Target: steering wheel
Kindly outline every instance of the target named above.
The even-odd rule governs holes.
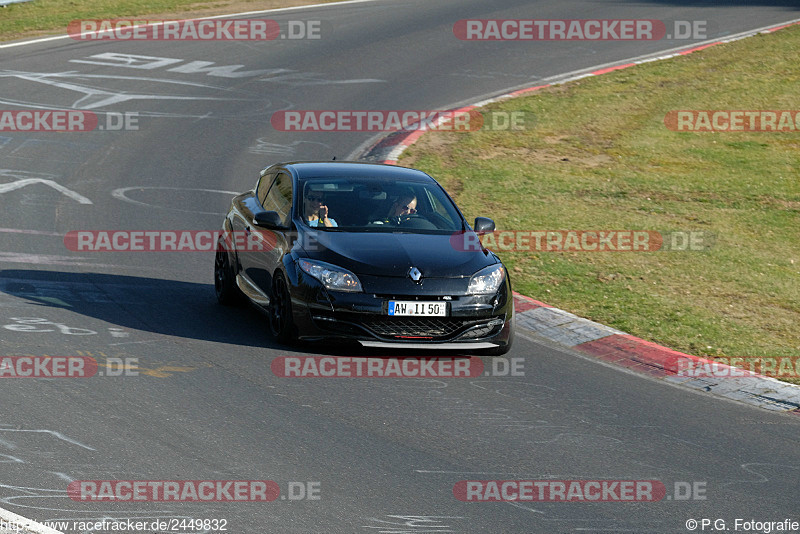
[[[410,214],[399,216],[399,221],[396,226],[423,229],[437,229],[436,225],[425,216],[416,212],[416,214]]]

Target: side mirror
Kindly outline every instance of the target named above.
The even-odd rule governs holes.
[[[275,211],[261,211],[254,214],[254,218],[253,221],[256,226],[263,227],[269,229],[282,229],[283,227],[280,215]]]
[[[493,232],[495,229],[495,224],[493,220],[489,218],[483,217],[476,217],[474,224],[473,229],[478,235]]]

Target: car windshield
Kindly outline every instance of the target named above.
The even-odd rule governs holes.
[[[434,182],[388,180],[373,178],[337,178],[315,178],[302,180],[298,183],[302,194],[298,199],[297,214],[307,226],[332,231],[363,232],[393,232],[439,234],[447,234],[464,230],[463,219],[447,194]]]

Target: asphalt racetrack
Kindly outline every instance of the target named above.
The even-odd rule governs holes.
[[[97,359],[104,377],[2,380],[0,393],[0,507],[37,520],[224,519],[231,533],[324,532],[683,533],[702,529],[747,532],[736,520],[777,521],[799,517],[800,420],[701,395],[603,365],[520,333],[506,360],[523,363],[522,375],[440,379],[304,379],[276,377],[269,366],[279,356],[388,354],[312,345],[289,348],[272,341],[264,317],[250,309],[217,306],[212,283],[213,252],[76,252],[66,249],[63,235],[76,230],[218,230],[232,195],[253,187],[260,169],[278,161],[351,157],[375,138],[375,132],[280,132],[269,121],[278,110],[442,110],[562,75],[797,19],[800,9],[795,1],[762,1],[733,6],[713,2],[593,0],[375,1],[249,15],[279,21],[320,21],[320,39],[256,41],[82,41],[63,39],[0,49],[0,108],[12,110],[87,110],[95,113],[102,128],[89,132],[0,132],[0,355],[88,356]],[[453,25],[461,19],[639,19],[707,21],[705,40],[467,42],[454,37]],[[270,480],[277,484],[282,496],[270,502],[79,502],[67,493],[72,481]],[[657,481],[665,491],[660,498],[631,503],[612,498],[580,502],[461,502],[453,492],[460,480]],[[138,376],[122,371],[125,362],[138,365]]]

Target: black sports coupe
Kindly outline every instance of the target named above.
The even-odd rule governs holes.
[[[332,161],[281,163],[263,169],[254,189],[234,197],[224,223],[215,258],[215,288],[219,303],[232,304],[247,299],[268,314],[271,332],[281,344],[301,339],[347,338],[369,347],[477,350],[486,355],[502,355],[510,349],[514,333],[513,297],[507,269],[495,254],[481,246],[477,234],[494,231],[494,221],[479,216],[471,228],[449,195],[432,177],[419,170],[380,164]]]

